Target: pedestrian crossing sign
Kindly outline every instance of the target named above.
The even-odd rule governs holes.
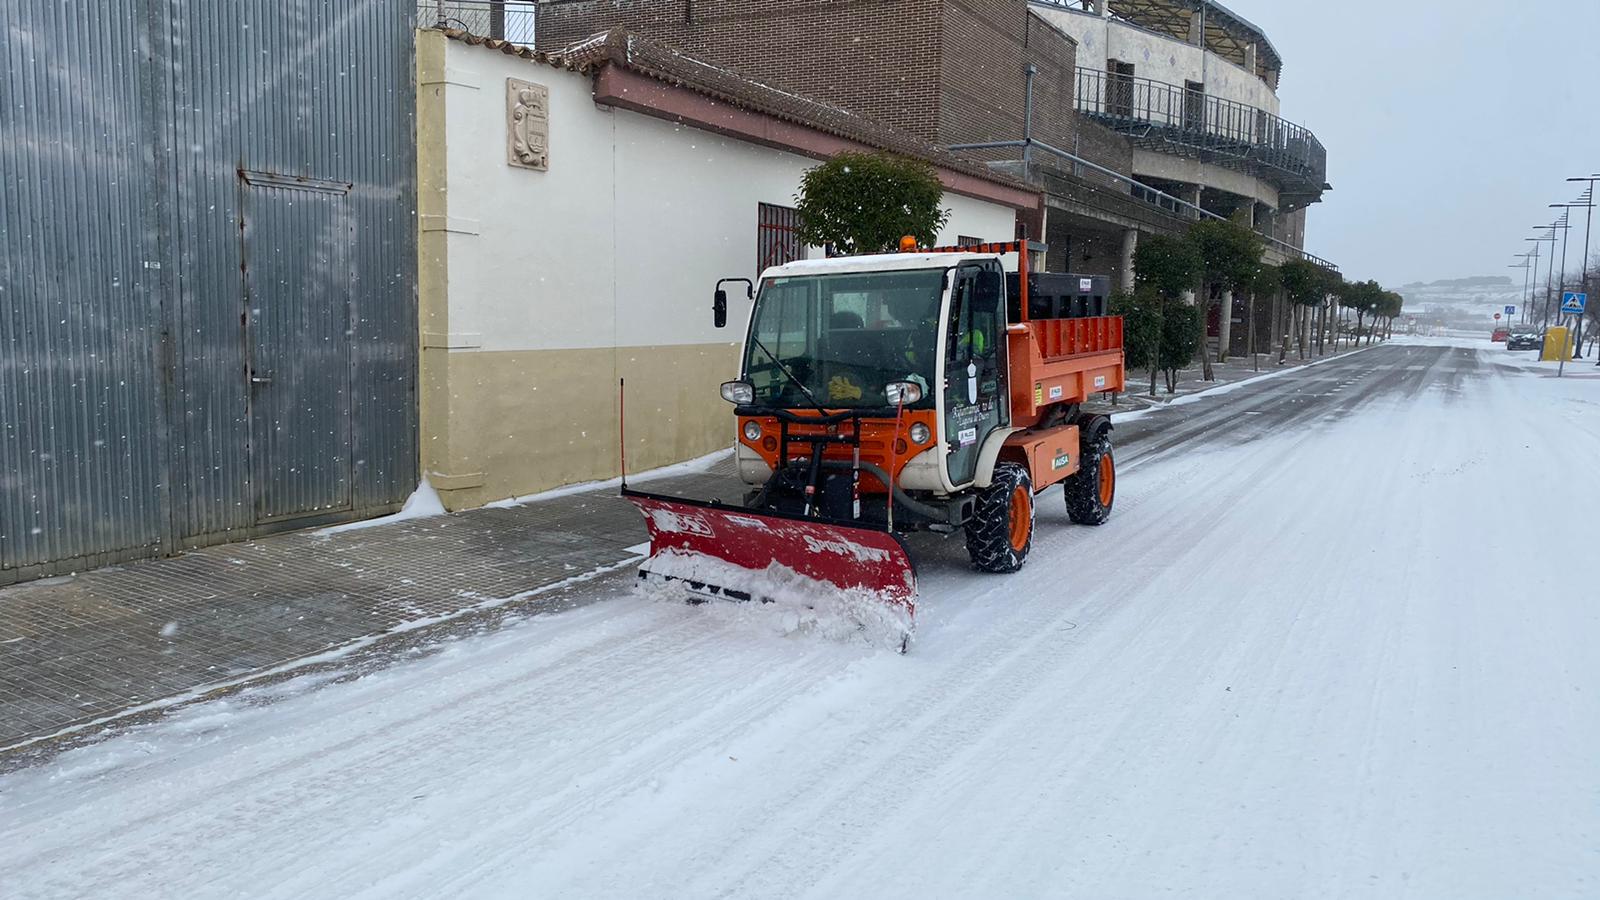
[[[1565,291],[1562,296],[1561,313],[1582,315],[1585,310],[1587,294],[1585,292]]]

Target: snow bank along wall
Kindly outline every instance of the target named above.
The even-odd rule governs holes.
[[[609,66],[576,71],[529,54],[424,30],[417,33],[421,455],[424,472],[454,510],[569,483],[612,477],[618,473],[618,380],[626,377],[629,469],[661,466],[732,446],[733,418],[716,387],[737,375],[737,351],[748,309],[741,290],[732,291],[729,329],[714,329],[709,306],[717,278],[757,276],[760,207],[792,207],[802,172],[851,142],[713,102],[718,116],[735,117],[761,139],[706,130],[681,111],[710,101],[686,88]],[[945,193],[952,215],[940,241],[1011,239],[1019,210],[1037,212],[1037,194],[945,171],[966,193]],[[546,116],[547,146],[533,150],[532,166],[517,159],[521,115]],[[596,99],[602,80],[606,97],[621,96],[632,109]]]

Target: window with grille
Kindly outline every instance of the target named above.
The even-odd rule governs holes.
[[[956,242],[956,246],[964,248],[969,247],[974,247],[980,245],[985,242],[981,238],[963,235],[959,235]]]
[[[758,210],[758,257],[757,274],[769,267],[802,258],[803,250],[798,234],[798,215],[795,209],[760,202]]]

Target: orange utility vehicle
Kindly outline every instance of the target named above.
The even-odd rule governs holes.
[[[974,567],[987,572],[1013,572],[1025,563],[1033,541],[1036,494],[1061,483],[1068,514],[1074,522],[1098,526],[1112,513],[1116,476],[1109,418],[1080,409],[1090,395],[1124,388],[1122,318],[1106,315],[1106,278],[1030,272],[1030,257],[1043,258],[1043,245],[1016,242],[791,262],[762,272],[758,290],[746,279],[726,279],[718,284],[713,309],[718,328],[726,324],[726,283],[742,283],[753,304],[739,379],[722,385],[722,396],[735,406],[738,473],[751,489],[742,507],[623,490],[647,517],[653,547],[641,573],[680,578],[713,592],[744,598],[760,593],[760,574],[739,585],[739,572],[764,573],[775,564],[847,592],[866,592],[911,614],[915,595],[914,570],[899,534],[907,531],[962,532]]]

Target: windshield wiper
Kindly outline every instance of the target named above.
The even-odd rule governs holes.
[[[820,412],[826,414],[827,411],[807,387],[757,338],[752,334],[750,339],[778,368],[786,377],[794,385],[800,390],[811,404]]]

